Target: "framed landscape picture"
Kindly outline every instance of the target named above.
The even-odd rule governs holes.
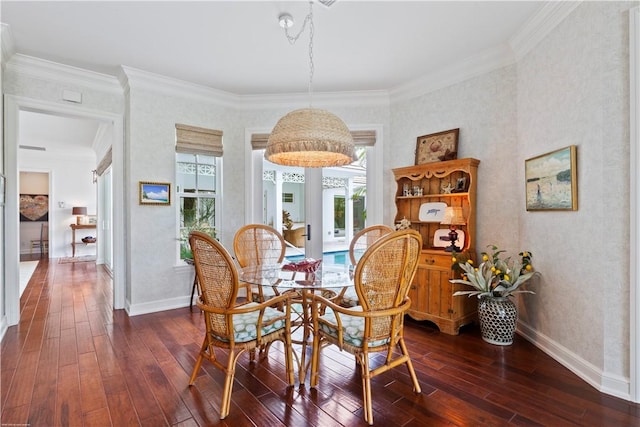
[[[171,205],[171,183],[143,182],[139,182],[139,204],[144,205]]]
[[[448,160],[453,160],[457,158],[457,149],[459,132],[459,128],[417,137],[415,164],[417,165]]]
[[[545,210],[577,210],[577,193],[576,146],[571,146],[532,158],[525,161],[526,199],[526,211]]]

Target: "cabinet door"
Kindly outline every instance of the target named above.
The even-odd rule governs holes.
[[[429,268],[419,265],[418,266],[415,276],[409,291],[409,297],[411,300],[411,310],[423,313],[428,312],[429,302],[428,284]]]
[[[429,314],[443,318],[450,319],[452,318],[451,302],[451,283],[449,282],[450,274],[450,270],[430,269],[428,278],[429,296],[430,303],[428,309]]]

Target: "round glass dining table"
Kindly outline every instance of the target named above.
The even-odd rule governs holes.
[[[298,367],[299,384],[304,384],[309,364],[307,360],[307,351],[310,346],[313,329],[311,313],[311,294],[319,294],[329,299],[336,298],[344,289],[354,286],[353,277],[354,266],[349,265],[321,263],[314,272],[297,271],[290,269],[296,267],[286,264],[267,264],[250,266],[239,269],[239,281],[258,286],[272,288],[275,294],[293,292],[292,305],[292,329],[293,343],[300,346],[300,352],[293,351]]]

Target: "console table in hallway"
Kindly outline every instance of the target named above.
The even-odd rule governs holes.
[[[96,229],[96,224],[70,224],[70,226],[72,230],[72,243],[71,241],[72,249],[72,257],[75,257],[76,248],[76,244],[81,242],[76,242],[76,230],[81,229]]]

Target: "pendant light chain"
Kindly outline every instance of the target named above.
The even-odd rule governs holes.
[[[289,35],[287,28],[292,26],[293,18],[288,14],[284,14],[279,17],[280,26],[285,29],[285,34],[291,45],[296,42],[308,24],[310,29],[309,44],[309,99],[310,107],[298,109],[290,112],[278,120],[269,136],[264,156],[270,162],[285,166],[292,166],[308,168],[332,167],[348,165],[354,161],[354,144],[352,135],[345,123],[337,116],[326,110],[312,108],[314,65],[313,47],[314,43],[313,2],[309,1],[310,10],[304,21],[300,30],[295,36]]]
[[[313,77],[314,73],[313,50],[314,27],[313,18],[313,2],[310,2],[310,11],[308,16],[310,17],[310,27],[309,50],[309,67],[310,71],[309,82],[309,89],[308,87],[309,96],[310,108],[312,108],[313,102]]]
[[[301,35],[304,31],[306,27],[307,23],[309,23],[310,32],[309,43],[309,70],[310,74],[309,77],[308,90],[310,101],[309,105],[312,107],[313,101],[313,78],[314,74],[313,49],[314,28],[313,17],[313,1],[309,1],[310,9],[309,14],[305,18],[301,27],[298,33],[294,36],[290,35],[286,26],[284,27],[286,36],[288,40],[291,45],[295,44]]]

